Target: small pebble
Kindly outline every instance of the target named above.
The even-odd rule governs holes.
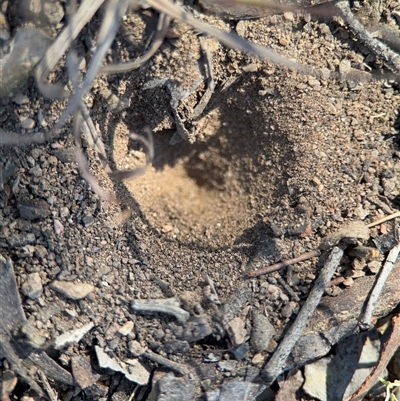
[[[61,235],[64,230],[64,227],[62,223],[57,219],[55,219],[54,222],[54,230],[55,232],[58,236]]]
[[[71,319],[75,318],[77,314],[75,310],[67,309],[65,309],[65,313],[69,319]]]
[[[296,303],[294,302],[289,302],[282,308],[281,312],[282,316],[286,318],[290,318],[292,315],[296,306]]]
[[[37,178],[42,177],[43,173],[42,169],[38,166],[40,165],[35,165],[31,170],[30,168],[29,174],[30,174]]]
[[[294,13],[292,12],[285,12],[283,15],[286,20],[289,21],[293,21],[294,19]]]
[[[24,295],[31,299],[36,299],[40,297],[42,295],[43,291],[42,282],[39,273],[32,273],[30,274],[29,274],[21,289]]]
[[[94,286],[90,284],[86,283],[79,283],[81,282],[76,283],[61,281],[56,281],[51,282],[50,286],[52,289],[60,293],[66,297],[73,300],[79,300],[85,298],[89,294],[95,290]]]
[[[285,47],[289,45],[289,43],[288,39],[284,38],[286,37],[282,37],[279,39],[279,43],[280,45]]]
[[[367,264],[367,266],[368,268],[371,273],[376,274],[380,271],[382,264],[380,261],[372,261]]]
[[[165,332],[161,329],[157,329],[153,334],[153,338],[158,341],[164,338],[165,334]]]
[[[271,284],[268,287],[268,293],[267,297],[269,301],[275,301],[279,299],[281,294],[281,291],[279,287],[275,285]]]
[[[48,125],[43,115],[43,113],[42,109],[39,109],[38,114],[37,112],[37,117],[39,125],[42,127],[46,127]]]
[[[21,126],[23,129],[27,129],[29,130],[33,129],[36,125],[36,123],[33,119],[29,118],[26,118],[21,121]]]
[[[236,30],[237,34],[241,37],[245,37],[247,28],[247,22],[243,20],[240,20],[237,24],[236,26]]]
[[[190,346],[188,342],[187,341],[175,340],[168,340],[170,341],[165,341],[164,346],[164,348],[167,353],[174,354],[180,353],[182,354],[191,352],[190,351]]]
[[[16,94],[13,100],[15,104],[22,105],[27,104],[29,103],[29,99],[28,96],[24,95],[20,93],[19,93],[17,94]]]
[[[346,59],[341,60],[341,61],[339,65],[339,71],[341,75],[345,76],[350,72],[351,68],[351,64],[350,60]]]
[[[354,278],[352,279],[361,277],[365,276],[365,271],[363,270],[354,270],[352,276],[350,277]]]
[[[94,222],[94,217],[91,215],[87,215],[82,218],[82,223],[83,223],[85,227],[87,227],[91,226]]]
[[[133,330],[134,326],[134,322],[130,321],[128,321],[120,328],[119,328],[117,332],[121,335],[124,336],[126,336]]]
[[[130,352],[133,356],[137,357],[141,355],[146,351],[145,348],[142,347],[138,341],[134,340],[128,343],[128,348]]]
[[[166,224],[168,225],[164,225],[162,228],[162,232],[165,233],[171,232],[173,230],[173,226]]]
[[[251,334],[250,341],[252,347],[255,352],[261,352],[267,350],[270,341],[276,332],[274,327],[266,316],[258,312],[254,311],[252,316],[253,318]]]
[[[352,277],[348,277],[343,281],[343,285],[348,286],[349,286],[353,285],[354,281]]]
[[[231,338],[232,342],[236,345],[242,344],[244,341],[247,334],[247,332],[245,328],[245,323],[242,319],[238,318],[233,318],[227,325],[229,328],[231,333]]]
[[[68,208],[69,207],[61,207],[59,211],[59,215],[61,218],[65,218],[69,216],[70,212]]]
[[[256,354],[255,354],[252,360],[252,364],[256,365],[260,365],[264,363],[265,358],[262,353],[258,353]]]

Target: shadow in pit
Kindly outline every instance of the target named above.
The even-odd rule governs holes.
[[[279,129],[279,123],[275,119],[273,112],[269,112],[264,103],[266,98],[260,96],[257,80],[245,74],[226,90],[215,93],[211,106],[205,112],[209,113],[217,109],[220,123],[215,133],[193,144],[182,142],[175,145],[169,145],[173,131],[165,131],[154,135],[155,156],[153,165],[156,170],[161,171],[167,166],[173,167],[178,163],[182,164],[188,176],[194,180],[199,188],[221,191],[229,191],[229,176],[234,169],[237,182],[245,196],[255,199],[255,208],[259,207],[262,214],[262,205],[277,203],[288,192],[286,184],[296,160],[292,145],[285,133]],[[136,130],[138,121],[144,121],[145,115],[143,103],[152,101],[146,97],[138,109],[134,103],[131,107],[136,113],[133,121],[131,112],[108,116],[104,114],[104,121],[100,125],[111,127],[106,135],[110,148],[111,168],[116,169],[116,162],[112,158],[114,148],[115,128],[120,118],[133,132],[140,133]],[[154,233],[160,236],[159,231],[152,225],[140,206],[122,182],[114,182],[115,188],[132,206],[135,212],[150,229]],[[253,220],[253,227],[249,227],[234,242],[239,246],[240,242],[248,239],[258,237],[260,227]],[[195,243],[181,242],[182,245],[199,249],[199,244]],[[213,248],[201,243],[200,248],[212,250]],[[275,101],[279,103],[279,95],[274,93]],[[140,115],[142,109],[144,114]]]

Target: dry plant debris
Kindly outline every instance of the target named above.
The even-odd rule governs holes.
[[[384,257],[370,260],[374,244],[384,256],[391,251],[379,279],[385,286],[381,296],[372,296],[365,322],[390,314],[399,302],[391,286],[396,286],[396,221],[399,193],[398,104],[398,78],[384,69],[382,61],[394,74],[398,73],[398,54],[390,48],[396,41],[379,40],[362,26],[345,0],[319,6],[283,4],[267,10],[235,8],[183,5],[164,0],[149,0],[147,5],[122,0],[108,2],[83,0],[78,8],[68,7],[64,25],[59,12],[48,32],[54,39],[51,46],[37,35],[40,45],[49,48],[36,71],[36,86],[19,86],[26,76],[11,89],[27,91],[29,97],[18,92],[1,111],[1,145],[32,145],[22,149],[1,147],[0,216],[0,245],[7,258],[3,294],[12,294],[2,310],[7,323],[1,326],[1,349],[5,373],[11,369],[40,395],[51,400],[78,394],[90,400],[122,393],[129,399],[143,399],[152,370],[153,397],[174,397],[168,389],[175,388],[184,400],[201,393],[210,399],[253,399],[267,387],[257,382],[261,371],[273,381],[281,372],[328,353],[336,342],[360,330],[361,307]],[[385,12],[371,5],[371,15],[398,33],[396,5],[388,0]],[[1,66],[15,59],[19,33],[2,50]],[[324,268],[299,255],[316,256],[333,248],[334,263],[329,259]],[[95,350],[100,367],[107,369],[100,377],[86,356]],[[379,367],[390,357],[394,340],[388,342]],[[9,397],[16,380],[11,376],[2,396]],[[61,366],[47,355],[58,350]],[[241,18],[261,13],[263,20],[246,20]],[[20,352],[21,343],[33,350],[28,356]],[[337,245],[349,247],[344,258]],[[16,279],[12,277],[11,258],[14,262]],[[138,134],[148,125],[147,137]],[[258,268],[273,264],[268,272]],[[18,299],[18,287],[26,298]],[[382,32],[375,22],[370,28]],[[22,34],[33,32],[22,26]],[[41,367],[32,373],[32,364]]]
[[[272,384],[275,380],[283,371],[287,359],[296,343],[302,334],[321,298],[328,284],[336,270],[343,255],[343,250],[335,246],[329,256],[329,257],[313,287],[306,301],[297,316],[293,324],[288,331],[271,358],[267,363],[263,370],[263,374],[268,385]]]

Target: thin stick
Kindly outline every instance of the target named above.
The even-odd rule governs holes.
[[[115,203],[119,203],[118,199],[113,195],[103,190],[99,184],[96,179],[90,172],[87,159],[84,154],[82,148],[82,143],[80,135],[80,130],[82,122],[82,116],[79,110],[75,115],[74,128],[75,154],[77,163],[83,177],[86,181],[90,185],[92,189],[100,198],[105,199],[111,202]]]
[[[129,4],[128,0],[118,0],[114,5],[113,1],[109,3],[103,18],[98,37],[98,43],[95,54],[89,64],[85,78],[79,89],[70,97],[68,106],[63,112],[53,129],[55,132],[64,125],[68,118],[79,106],[84,96],[90,89],[101,67],[102,60],[103,60],[113,41],[119,27],[120,21],[127,11]]]
[[[154,362],[167,367],[177,372],[182,375],[186,375],[189,373],[187,368],[183,365],[176,362],[172,361],[167,358],[164,357],[149,350],[146,350],[143,355]]]
[[[367,225],[368,228],[374,227],[375,226],[393,219],[397,217],[400,217],[400,211],[398,211],[389,215],[379,219]]]
[[[212,59],[212,55],[207,46],[204,37],[199,37],[199,40],[201,48],[206,60],[208,80],[208,85],[206,90],[199,102],[194,109],[190,119],[195,120],[200,117],[204,110],[208,104],[214,92],[215,84],[213,68]]]
[[[374,309],[377,301],[387,280],[387,279],[390,274],[400,252],[400,242],[394,247],[393,247],[389,253],[385,263],[383,267],[372,291],[370,296],[365,310],[361,317],[360,322],[363,326],[368,327],[370,326],[371,321]]]
[[[39,369],[38,370],[38,374],[47,393],[51,401],[58,401],[58,397],[56,391],[51,387],[49,382],[45,374]]]
[[[271,385],[274,380],[281,374],[284,369],[285,364],[288,357],[314,312],[325,290],[342,258],[344,251],[338,247],[334,247],[329,257],[313,287],[306,301],[286,335],[279,345],[277,349],[263,370],[263,375],[267,381],[266,385]]]
[[[155,39],[147,53],[146,53],[138,59],[134,61],[124,63],[116,64],[112,64],[105,66],[100,70],[100,74],[113,74],[131,71],[132,70],[137,69],[144,65],[158,50],[163,42],[169,27],[170,17],[164,13],[160,13]]]
[[[357,19],[352,12],[348,0],[339,0],[335,2],[335,7],[341,11],[343,19],[350,29],[353,32],[357,39],[373,52],[373,54],[382,59],[385,63],[394,73],[399,74],[400,72],[400,55],[393,51],[382,42],[374,38]]]
[[[298,296],[286,282],[286,281],[281,278],[279,275],[277,278],[278,283],[287,291],[294,301],[299,302],[300,300],[300,298]]]
[[[242,38],[229,32],[222,31],[197,19],[187,12],[179,5],[169,0],[165,0],[161,1],[157,0],[148,0],[147,2],[155,9],[160,12],[168,15],[173,18],[177,19],[191,26],[199,32],[215,37],[223,44],[228,47],[257,55],[274,63],[301,70],[309,71],[311,69],[300,65],[296,62],[289,60],[277,53],[265,47],[249,42]]]
[[[38,143],[40,144],[45,142],[46,138],[46,134],[42,132],[37,132],[31,135],[19,135],[13,132],[7,132],[0,128],[0,146],[14,146],[18,145],[19,146],[29,145],[33,143]]]
[[[309,259],[313,257],[316,257],[320,255],[320,251],[316,250],[314,251],[310,251],[303,254],[297,257],[280,262],[260,269],[247,272],[246,275],[249,278],[256,277],[261,275],[270,273],[278,270],[284,267]]]
[[[62,31],[54,42],[49,48],[36,69],[35,75],[37,84],[41,92],[45,94],[45,96],[52,98],[58,98],[67,96],[70,92],[65,90],[59,85],[45,83],[46,78],[56,65],[71,44],[83,28],[90,20],[103,3],[105,0],[84,0],[78,9],[78,10],[71,18],[70,22]]]

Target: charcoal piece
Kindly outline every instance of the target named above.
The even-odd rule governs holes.
[[[184,325],[184,329],[182,334],[182,338],[190,343],[190,342],[194,342],[199,340],[211,334],[212,332],[207,316],[191,316]]]
[[[389,233],[380,236],[374,239],[373,240],[374,243],[376,247],[377,247],[381,254],[385,254],[389,252],[393,247],[397,245],[397,241],[395,237],[394,233]]]
[[[196,381],[186,378],[177,378],[173,373],[168,373],[159,379],[156,383],[156,389],[157,395],[156,399],[159,401],[173,401],[177,400],[184,401],[190,401],[195,399],[195,393]]]
[[[49,205],[43,200],[27,200],[18,202],[17,206],[20,213],[20,217],[27,220],[31,220],[42,219],[48,217],[50,213]]]
[[[190,351],[190,347],[188,342],[187,341],[173,340],[169,340],[164,343],[164,346],[165,352],[173,354],[182,353],[187,353]]]

